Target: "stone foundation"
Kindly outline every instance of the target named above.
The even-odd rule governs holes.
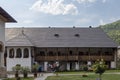
[[[7,73],[6,68],[2,67],[0,67],[0,78],[4,78],[7,77]]]

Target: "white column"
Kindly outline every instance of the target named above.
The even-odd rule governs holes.
[[[89,62],[88,60],[87,65],[92,65],[90,60]]]
[[[110,67],[112,68],[116,68],[116,63],[113,61],[111,61],[111,63]]]
[[[75,62],[75,69],[78,70],[79,70],[79,62]]]
[[[9,58],[9,48],[7,48],[7,58]]]
[[[47,71],[47,66],[48,62],[44,62],[44,71]]]
[[[29,49],[29,56],[27,57],[31,58],[31,48],[27,48]]]
[[[91,61],[88,61],[87,64],[88,66],[88,70],[91,70],[91,65],[92,65]]]
[[[59,62],[57,60],[56,64],[57,68],[59,66]]]
[[[70,68],[70,64],[71,63],[67,62],[67,69],[69,72]]]
[[[16,58],[17,52],[16,54],[17,48],[14,48],[14,58]]]
[[[24,48],[21,48],[22,54],[21,58],[24,58]]]

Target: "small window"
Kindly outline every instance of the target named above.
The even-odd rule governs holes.
[[[40,51],[40,56],[45,56],[45,52],[44,51]]]
[[[75,37],[79,37],[80,35],[79,34],[75,34]]]
[[[59,34],[54,34],[55,37],[59,37]]]
[[[29,51],[26,47],[24,50],[24,58],[28,58],[29,56]]]
[[[51,51],[49,51],[49,56],[54,56],[54,53]]]
[[[16,58],[21,58],[22,56],[22,52],[20,48],[17,49]]]
[[[13,48],[9,50],[9,58],[14,58],[14,49]]]
[[[73,55],[73,51],[69,51],[69,54],[72,55]]]

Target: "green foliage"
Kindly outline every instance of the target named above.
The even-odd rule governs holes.
[[[28,77],[30,78],[21,78],[21,80],[34,80],[34,78],[32,77]],[[8,78],[6,79],[2,79],[5,80],[16,80],[16,78]]]
[[[29,67],[22,67],[21,69],[22,73],[26,73],[30,72],[30,71]]]
[[[95,73],[100,75],[99,79],[100,77],[100,80],[101,80],[101,75],[105,72],[106,68],[106,67],[105,63],[103,59],[99,60],[97,60],[93,65],[93,70]]]
[[[46,80],[96,80],[97,78],[98,77],[94,74],[89,74],[88,77],[83,77],[79,75],[77,75],[73,74],[75,75],[71,75],[57,76],[48,76]],[[104,74],[103,76],[102,74],[102,79],[105,80],[120,80],[120,74]]]
[[[109,24],[98,26],[101,27],[113,40],[119,44],[120,44],[120,20],[117,21]]]
[[[93,66],[93,70],[96,71],[94,72],[101,75],[105,72],[106,68],[106,67],[105,63],[103,59],[99,60],[101,61],[97,60],[94,64]]]
[[[39,67],[40,66],[36,63],[35,62],[32,66],[32,70],[35,71],[37,71]]]
[[[87,65],[83,65],[83,69],[84,71],[88,71],[88,66]]]
[[[22,65],[18,64],[11,69],[14,71],[20,71],[22,67],[20,66]]]

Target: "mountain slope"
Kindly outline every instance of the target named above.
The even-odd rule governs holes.
[[[120,44],[120,20],[117,21],[109,24],[98,26],[101,27],[113,40],[119,44]]]

